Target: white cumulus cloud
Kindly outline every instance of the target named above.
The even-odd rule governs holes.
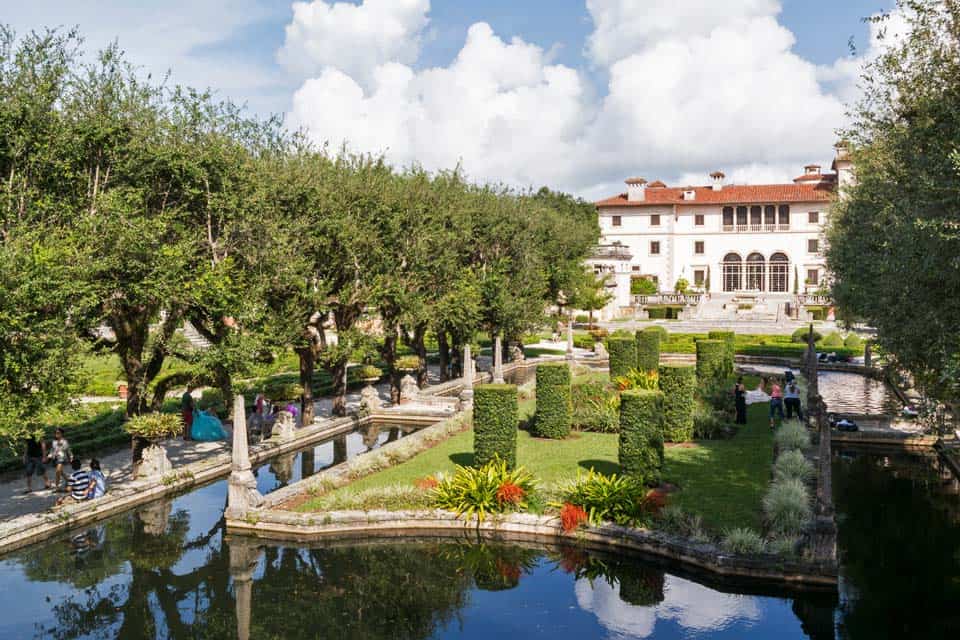
[[[285,41],[276,58],[285,68],[302,77],[308,77],[329,67],[333,67],[365,84],[372,80],[372,72],[379,65],[390,62],[410,64],[416,61],[420,50],[421,33],[428,23],[429,0],[365,0],[359,5],[343,2],[328,3],[321,0],[293,3],[293,17],[285,32]]]

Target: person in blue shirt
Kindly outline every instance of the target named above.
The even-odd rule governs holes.
[[[101,469],[101,465],[97,459],[90,460],[90,469],[89,476],[90,480],[88,485],[85,499],[95,499],[103,497],[106,492],[106,481]]]

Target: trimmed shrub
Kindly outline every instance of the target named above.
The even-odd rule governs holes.
[[[824,338],[820,344],[820,346],[830,348],[839,348],[844,346],[844,340],[839,332],[832,332]]]
[[[473,414],[474,428],[474,465],[480,467],[491,461],[497,456],[512,468],[516,463],[516,453],[518,414],[517,386],[505,384],[479,385],[475,390]]]
[[[579,324],[585,324],[589,322],[589,315],[587,314],[577,314],[575,317],[575,322]]]
[[[563,438],[570,434],[572,406],[571,393],[571,383],[572,377],[569,365],[565,362],[549,362],[536,365],[536,412],[533,427],[534,434],[543,438]]]
[[[696,342],[696,372],[698,380],[702,385],[717,381],[721,381],[726,377],[725,360],[725,345],[724,341],[707,339]]]
[[[790,479],[795,479],[805,482],[813,478],[815,473],[813,466],[804,456],[800,450],[788,450],[779,455],[773,466],[774,480],[779,481]]]
[[[793,450],[803,450],[808,448],[811,444],[811,440],[810,435],[805,427],[799,424],[793,423],[788,423],[780,427],[774,435],[774,442],[781,454]]]
[[[731,553],[748,554],[752,554],[763,553],[766,548],[766,542],[760,534],[748,528],[736,528],[726,532],[721,542],[721,547],[726,551]]]
[[[653,484],[659,483],[664,457],[663,437],[661,418],[663,395],[660,391],[638,390],[624,391],[621,395],[619,451],[619,463],[624,474],[642,478]]]
[[[848,349],[856,349],[858,350],[863,348],[863,341],[860,336],[854,333],[850,333],[845,337],[843,342],[843,346]]]
[[[264,382],[262,387],[264,395],[274,401],[291,400],[299,399],[304,393],[303,387],[298,382],[292,382],[284,377],[277,377],[268,379]]]
[[[806,344],[809,330],[807,326],[794,331],[791,337],[791,342]],[[820,341],[823,336],[814,329],[814,339],[815,343]]]
[[[643,331],[651,332],[659,334],[661,339],[661,343],[667,340],[669,336],[669,333],[665,327],[658,325],[651,325],[653,326],[646,327]]]
[[[727,376],[732,375],[735,369],[736,337],[734,331],[710,331],[708,334],[708,339],[713,340],[721,340],[724,344],[724,370]]]
[[[573,347],[588,350],[592,350],[596,342],[592,336],[588,335],[577,335],[575,334],[573,338]]]
[[[660,365],[659,370],[659,387],[663,395],[663,437],[666,442],[686,442],[692,439],[694,434],[694,414],[696,383],[696,374],[694,366],[672,365]]]
[[[630,370],[636,367],[637,358],[636,351],[636,343],[634,337],[621,337],[616,335],[608,337],[607,346],[609,357],[609,373],[611,379],[628,374]]]
[[[789,479],[772,483],[762,500],[763,511],[771,532],[778,535],[798,535],[812,516],[809,493],[805,484],[798,479]]]
[[[637,360],[636,367],[639,371],[646,372],[656,370],[659,364],[661,335],[660,332],[641,330],[636,332],[635,336],[637,355]]]

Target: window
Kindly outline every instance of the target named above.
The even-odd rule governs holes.
[[[650,216],[650,222],[651,226],[659,226],[660,224],[660,215],[656,214]]]
[[[704,254],[705,245],[704,241],[695,241],[695,245],[694,248],[695,254],[700,255]]]
[[[776,207],[773,205],[766,205],[764,209],[764,225],[776,225]]]
[[[736,209],[736,214],[737,220],[736,222],[738,226],[744,226],[748,224],[748,207],[744,206],[738,206]]]
[[[815,285],[819,283],[819,273],[817,269],[809,269],[807,272],[807,276],[806,283]]]
[[[723,207],[723,214],[722,212],[723,222],[724,227],[732,227],[734,224],[734,211],[733,207]]]
[[[650,255],[660,255],[660,241],[650,241]]]
[[[813,224],[819,224],[819,212],[814,211],[808,213],[808,223]]]
[[[790,209],[789,205],[779,205],[779,225],[790,225]]]
[[[751,206],[750,211],[750,224],[758,226],[762,224],[762,206]]]
[[[705,280],[705,271],[701,269],[697,269],[699,270],[694,270],[694,285],[698,287],[703,287]]]
[[[703,214],[696,214],[695,217],[695,226],[704,226],[705,222]]]
[[[612,226],[616,227],[620,227],[621,225],[622,219],[620,215],[616,215],[612,216]]]
[[[808,253],[818,253],[819,249],[819,239],[808,239],[808,250],[807,248]]]
[[[632,271],[635,272],[639,272],[640,270],[640,266],[638,265],[633,265],[632,267]]]

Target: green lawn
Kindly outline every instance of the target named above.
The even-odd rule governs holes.
[[[734,527],[750,527],[761,530],[760,499],[768,484],[772,455],[772,436],[767,423],[766,404],[749,407],[748,423],[733,439],[697,442],[690,446],[671,446],[667,448],[664,478],[681,489],[671,495],[671,501],[688,511],[702,516],[704,525],[715,533]],[[561,441],[538,439],[521,430],[518,435],[517,460],[546,487],[575,478],[579,470],[593,469],[607,474],[619,472],[618,457],[618,435],[576,432],[569,438]],[[312,499],[298,508],[302,511],[320,511],[331,498],[342,500],[365,490],[399,486],[411,486],[417,479],[440,472],[450,473],[459,465],[472,464],[473,432],[467,430],[402,464],[358,480],[332,493]],[[535,400],[520,402],[521,419],[533,414]]]

